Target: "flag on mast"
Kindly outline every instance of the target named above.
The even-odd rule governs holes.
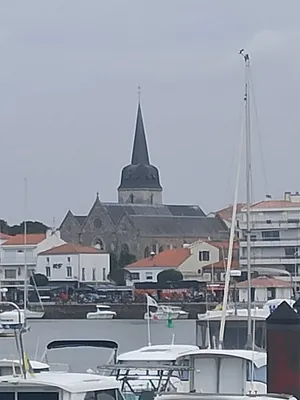
[[[150,306],[158,308],[158,305],[156,301],[152,297],[147,294],[146,293],[147,303],[147,308],[151,307]]]

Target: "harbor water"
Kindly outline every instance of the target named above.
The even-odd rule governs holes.
[[[115,340],[119,345],[119,352],[124,352],[137,349],[144,346],[148,345],[147,324],[146,320],[29,320],[30,330],[24,336],[25,348],[31,359],[40,360],[43,354],[46,344],[53,340],[64,339],[100,339]],[[106,363],[112,351],[106,349],[82,348],[76,349],[50,350],[48,360],[50,364],[62,363],[69,364],[73,372],[85,372],[89,368],[93,368]],[[161,321],[151,321],[151,344],[160,344],[171,343],[174,335],[174,344],[195,344],[196,336],[196,328],[194,320],[175,320],[171,328],[167,326],[167,321],[159,320]],[[14,338],[0,338],[1,358],[17,358]]]

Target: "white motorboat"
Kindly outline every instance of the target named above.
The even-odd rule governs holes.
[[[296,397],[289,395],[279,394],[281,395],[273,394],[266,394],[262,395],[253,393],[249,394],[241,394],[243,395],[232,394],[224,395],[220,394],[192,393],[181,393],[161,393],[156,396],[155,400],[296,400]]]
[[[113,377],[106,377],[93,374],[89,374],[62,372],[55,372],[49,371],[45,365],[46,371],[40,371],[42,364],[31,363],[25,351],[22,336],[24,332],[25,320],[22,321],[22,314],[18,306],[8,302],[1,302],[13,306],[18,314],[18,320],[12,321],[8,328],[14,328],[16,343],[16,348],[19,356],[19,360],[15,368],[11,361],[6,360],[10,366],[8,372],[12,370],[11,374],[0,376],[0,400],[41,400],[92,400],[106,398],[113,400],[123,400],[120,390],[120,383]],[[60,344],[58,341],[55,348],[59,348]],[[37,374],[34,367],[38,367]]]
[[[159,320],[178,319],[179,317],[179,310],[174,310],[171,306],[167,305],[158,305],[157,309],[154,311],[147,311],[144,315],[144,319],[149,320],[147,319],[155,320]]]
[[[88,312],[86,316],[87,319],[112,319],[116,317],[117,315],[118,314],[114,311],[110,311],[110,306],[106,305],[97,304],[96,307],[96,311],[94,312]]]
[[[174,311],[179,313],[178,318],[179,319],[188,319],[189,316],[189,312],[182,310],[182,307],[178,306],[170,306],[170,308]]]
[[[273,300],[268,300],[262,308],[256,307],[251,309],[251,315],[252,319],[259,320],[265,320],[270,314],[276,308],[285,300],[292,308],[296,300],[288,299],[271,299]],[[240,320],[243,318],[246,322],[248,318],[248,308],[236,308],[232,305],[226,308],[226,317],[232,316],[232,317],[236,316]],[[221,320],[223,310],[215,309],[207,312],[203,314],[198,314],[198,320]]]
[[[183,355],[190,352],[196,351],[200,348],[194,345],[188,345],[168,344],[166,345],[153,345],[140,348],[140,349],[124,353],[118,356],[116,364],[110,364],[98,367],[98,372],[103,373],[103,371],[111,371],[111,375],[115,376],[118,380],[122,381],[122,385],[121,390],[125,398],[131,398],[133,394],[137,395],[144,391],[149,391],[149,387],[158,392],[163,388],[170,390],[174,390],[185,391],[189,389],[186,361],[182,362],[181,365],[177,365],[177,359]]]
[[[41,400],[92,400],[99,399],[122,400],[122,395],[119,388],[120,384],[114,377],[106,377],[93,374],[72,373],[60,372],[42,372],[36,375],[32,375],[28,373],[24,376],[14,375],[0,376],[0,400]]]
[[[21,375],[20,360],[14,359],[0,359],[0,376],[11,375],[16,375],[14,374]],[[50,366],[47,364],[42,362],[29,360],[34,373],[38,373],[48,371],[50,371]]]

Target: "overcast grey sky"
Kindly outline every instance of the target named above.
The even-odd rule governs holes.
[[[253,140],[254,185],[255,199],[262,199],[266,191],[279,198],[285,190],[300,190],[299,170],[300,122],[299,102],[300,41],[300,0],[229,1],[219,0],[106,0],[50,0],[2,1],[0,5],[0,104],[1,150],[0,165],[2,173],[1,217],[14,224],[24,218],[24,176],[28,178],[28,218],[51,223],[54,216],[58,225],[69,208],[76,214],[87,214],[98,190],[102,201],[116,201],[121,168],[129,162],[137,107],[137,85],[142,86],[142,106],[151,160],[160,170],[165,202],[199,204],[207,212],[220,208],[231,202],[233,198],[243,87],[243,63],[237,53],[243,46],[251,55],[252,71],[266,174],[266,188],[256,131]]]

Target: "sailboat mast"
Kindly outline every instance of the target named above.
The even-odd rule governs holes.
[[[28,299],[28,275],[27,254],[27,219],[26,221],[27,215],[27,180],[25,177],[25,185],[24,214],[24,312],[25,324],[26,322],[26,314]]]
[[[252,341],[252,330],[251,307],[251,233],[250,214],[250,210],[252,198],[251,193],[252,173],[251,150],[251,140],[250,107],[250,63],[250,58],[248,54],[241,53],[245,62],[245,98],[244,96],[245,104],[245,115],[246,157],[246,198],[247,208],[246,206],[247,213],[246,218],[247,216],[246,230],[247,228],[247,269],[248,291],[248,309],[247,332],[247,341],[250,345]]]

